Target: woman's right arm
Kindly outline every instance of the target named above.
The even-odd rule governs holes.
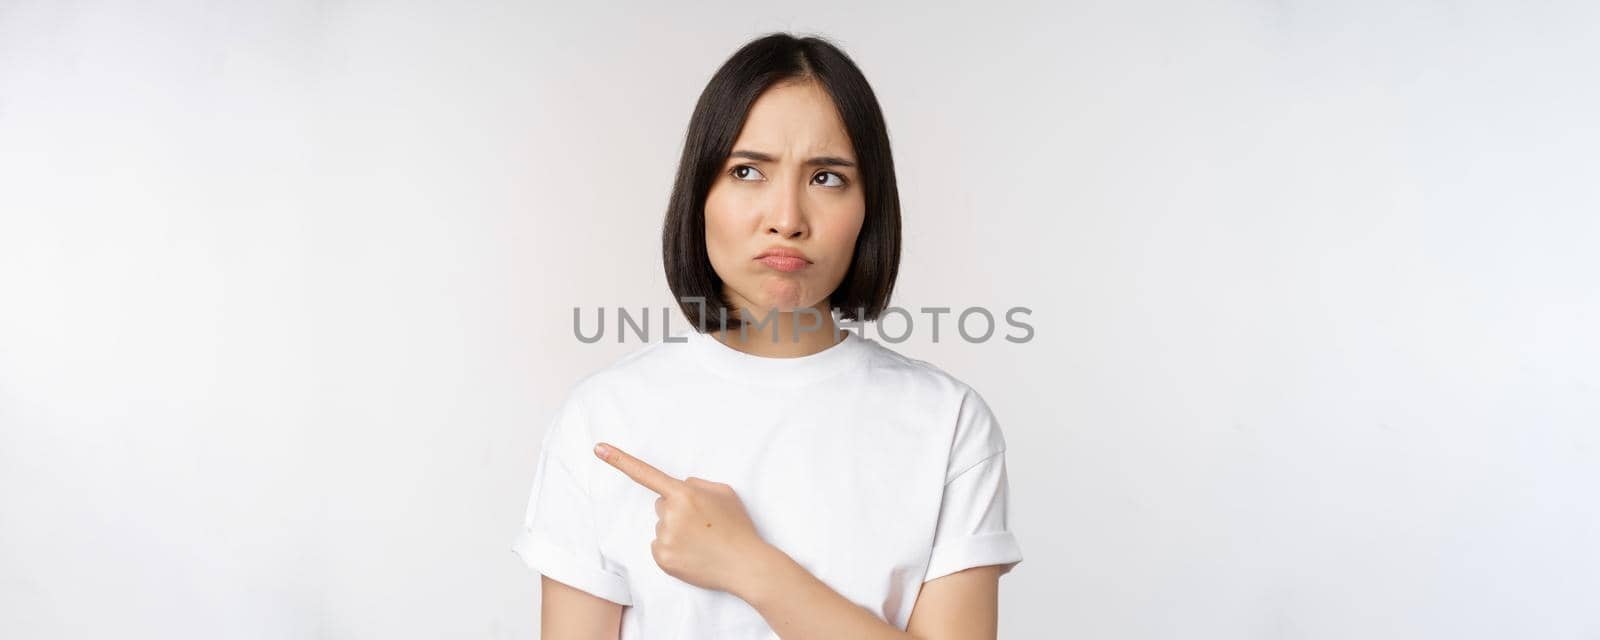
[[[541,623],[541,639],[546,640],[617,640],[620,636],[620,627],[623,606],[541,575],[542,588]]]

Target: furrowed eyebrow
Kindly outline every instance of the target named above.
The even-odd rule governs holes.
[[[811,158],[805,161],[805,165],[822,166],[856,167],[856,163],[847,159],[833,156],[822,156]],[[776,162],[775,157],[769,154],[750,150],[736,150],[731,153],[730,157],[744,158],[760,162]]]

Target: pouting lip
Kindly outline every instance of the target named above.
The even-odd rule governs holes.
[[[798,258],[804,260],[808,263],[812,262],[805,254],[796,249],[778,246],[774,246],[766,249],[755,257],[756,260],[767,257],[783,257]]]

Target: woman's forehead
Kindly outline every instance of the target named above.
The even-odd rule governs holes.
[[[812,83],[801,85],[792,84],[775,86],[762,94],[753,104],[733,148],[752,150],[775,156],[796,156],[828,155],[852,158],[853,149],[841,118],[827,93]]]

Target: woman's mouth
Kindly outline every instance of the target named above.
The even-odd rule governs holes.
[[[797,248],[780,245],[773,245],[766,248],[754,259],[773,269],[786,272],[793,272],[803,269],[811,263],[805,254]]]
[[[771,268],[786,272],[793,272],[804,268],[810,264],[802,258],[774,255],[767,255],[756,260]]]

